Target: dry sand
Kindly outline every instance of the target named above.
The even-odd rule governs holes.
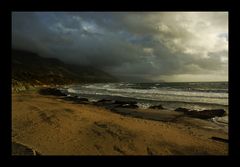
[[[18,143],[22,144],[30,148],[35,150],[42,155],[228,155],[228,144],[210,139],[213,136],[227,138],[227,132],[220,130],[214,130],[201,128],[195,125],[185,118],[177,122],[166,122],[135,118],[114,113],[104,108],[88,104],[75,104],[71,101],[67,101],[55,96],[43,96],[33,91],[28,93],[20,93],[12,95],[12,141]]]

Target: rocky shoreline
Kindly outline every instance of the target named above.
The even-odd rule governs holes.
[[[39,94],[46,95],[63,96],[63,99],[74,102],[74,103],[85,104],[91,104],[104,107],[113,111],[117,111],[120,109],[125,109],[125,112],[128,108],[129,109],[129,113],[135,111],[132,109],[139,109],[139,108],[136,101],[127,101],[119,100],[103,99],[99,100],[96,102],[90,102],[87,98],[83,97],[73,96],[69,96],[58,89],[56,88],[43,88],[39,90]],[[188,108],[176,108],[173,112],[175,111],[179,113],[174,115],[179,115],[183,116],[196,118],[203,119],[210,119],[216,117],[221,117],[226,115],[226,111],[222,109],[201,110],[199,110],[201,111],[186,109]],[[164,107],[161,105],[153,105],[148,108],[148,109],[159,110],[164,110]]]
[[[157,105],[149,107],[148,109],[142,109],[137,106],[135,101],[102,99],[98,101],[93,102],[84,97],[70,96],[63,93],[56,87],[42,87],[34,90],[13,94],[13,128],[12,132],[13,150],[12,151],[13,155],[34,155],[33,149],[37,155],[177,155],[181,155],[185,154],[190,155],[205,155],[209,154],[214,155],[223,155],[227,154],[228,137],[227,132],[225,132],[216,125],[206,119],[202,119],[191,117],[183,112],[164,109],[164,106]],[[19,145],[14,143],[21,143]]]
[[[226,111],[222,109],[204,110],[199,111],[195,110],[191,110],[186,108],[177,108],[174,110],[170,110],[166,109],[161,105],[156,105],[150,106],[146,109],[139,108],[136,101],[126,100],[122,100],[102,99],[95,102],[90,102],[87,98],[74,95],[68,95],[64,93],[59,89],[55,87],[51,87],[49,88],[41,88],[38,92],[43,95],[48,95],[59,96],[61,99],[77,104],[93,105],[95,106],[104,108],[112,112],[125,116],[136,118],[151,120],[155,121],[168,122],[178,123],[179,122],[186,122],[182,120],[190,120],[192,126],[195,126],[199,128],[210,129],[222,129],[226,132],[228,132],[228,125],[226,124],[220,126],[217,122],[213,121],[213,119],[222,117],[226,115]],[[229,140],[225,138],[217,141],[225,142]],[[210,138],[213,140],[217,137],[213,136]]]

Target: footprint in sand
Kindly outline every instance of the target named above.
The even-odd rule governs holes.
[[[104,140],[107,140],[109,137],[112,142],[112,140],[114,141],[113,146],[113,150],[118,152],[122,154],[126,154],[125,153],[123,150],[123,148],[126,150],[130,150],[134,151],[136,148],[134,144],[134,140],[136,136],[133,132],[130,131],[125,128],[113,123],[109,122],[94,122],[94,124],[91,130],[94,135],[98,137],[104,138]]]
[[[94,122],[94,127],[91,129],[99,136],[100,136],[104,134],[107,134],[114,138],[119,140],[122,141],[127,141],[134,140],[132,139],[136,136],[131,132],[127,130],[127,129],[120,126],[116,124],[114,124],[110,122]]]

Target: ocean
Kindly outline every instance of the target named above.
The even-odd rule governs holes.
[[[181,107],[198,110],[209,109],[224,109],[228,114],[228,82],[189,82],[169,83],[163,82],[165,83],[93,83],[74,85],[67,85],[62,89],[65,93],[73,95],[77,95],[80,97],[85,97],[92,101],[96,101],[101,99],[128,100],[132,100],[137,101],[140,108],[148,108],[149,106],[162,104],[161,105],[168,109],[175,109]]]

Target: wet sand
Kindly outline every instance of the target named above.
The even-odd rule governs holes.
[[[208,125],[204,120],[182,117],[176,120],[172,119],[179,115],[173,114],[170,116],[163,113],[168,111],[163,112],[154,110],[151,112],[156,114],[159,119],[155,120],[150,118],[156,118],[156,115],[149,114],[147,110],[139,110],[132,114],[127,109],[118,109],[114,112],[103,107],[90,104],[78,104],[68,101],[56,96],[44,95],[40,95],[35,91],[25,93],[14,93],[12,96],[12,141],[23,145],[35,150],[42,155],[228,155],[228,143],[212,140],[211,137],[228,138],[228,133],[220,129],[211,129],[203,126]]]

